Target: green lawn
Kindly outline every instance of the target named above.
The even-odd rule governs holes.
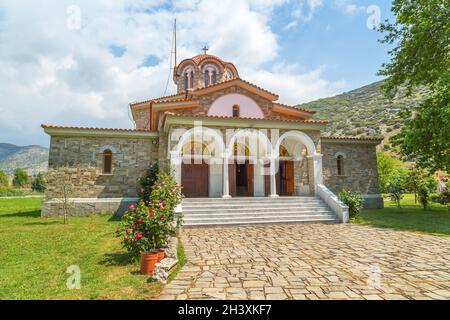
[[[389,228],[400,230],[405,230],[442,236],[450,237],[450,213],[446,206],[434,203],[430,203],[430,208],[426,210],[419,204],[415,204],[414,199],[414,195],[408,193],[401,202],[401,208],[399,208],[387,198],[385,198],[385,208],[381,210],[364,210],[359,218],[352,219],[353,223],[363,224],[376,227]]]
[[[102,215],[70,218],[68,224],[64,225],[61,218],[40,218],[41,198],[23,198],[21,199],[0,199],[0,299],[150,299],[158,295],[163,286],[158,283],[148,283],[148,277],[136,274],[140,266],[128,262],[125,252],[121,247],[119,239],[114,237],[114,233],[118,226],[118,221],[109,216]],[[81,289],[68,290],[66,283],[70,276],[65,270],[72,265],[79,265],[81,272]]]

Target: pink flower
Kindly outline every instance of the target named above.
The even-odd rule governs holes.
[[[141,239],[142,237],[142,233],[139,233],[137,236],[138,239]]]
[[[165,216],[163,213],[160,217],[161,221],[162,220],[166,217]]]
[[[131,232],[130,228],[129,230],[128,228],[126,231],[127,234],[130,234]]]
[[[125,235],[124,238],[124,240],[128,240],[128,235]]]
[[[148,210],[152,213],[156,211],[155,210],[154,208],[150,208],[150,210]]]
[[[130,211],[134,211],[136,209],[136,205],[134,204],[130,204],[132,205],[128,205],[130,206],[128,207]]]
[[[164,202],[160,202],[159,204],[159,208],[163,209],[164,207]]]
[[[132,228],[134,230],[138,229],[137,228],[136,225],[133,225]]]
[[[149,214],[149,217],[153,218],[155,215],[156,214],[153,213]]]
[[[138,222],[138,224],[142,224],[143,223],[143,219],[139,219]]]

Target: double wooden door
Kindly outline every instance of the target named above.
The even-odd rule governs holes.
[[[278,195],[285,196],[293,196],[295,193],[294,165],[294,162],[289,160],[279,160],[279,169],[276,175],[276,191]],[[266,196],[270,195],[270,175],[265,175],[265,194]],[[270,169],[270,164],[266,164],[265,167]]]
[[[239,164],[235,161],[229,165],[229,191],[230,195],[234,197],[239,196],[254,196],[254,165],[247,161],[243,164]]]
[[[186,198],[209,197],[209,190],[208,186],[209,178],[209,167],[204,161],[200,164],[182,164],[182,184],[183,188],[182,191]]]

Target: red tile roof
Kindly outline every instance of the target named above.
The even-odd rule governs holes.
[[[229,63],[231,62],[227,62],[216,56],[208,54],[201,54],[191,58],[194,62],[194,63],[198,65],[205,60],[210,59],[211,59],[215,60],[223,65],[231,64]]]
[[[301,111],[313,114],[317,113],[316,112],[316,111],[309,109],[301,108],[293,106],[283,104],[279,103],[274,103],[274,105],[278,105],[283,107],[298,111]]]
[[[325,120],[293,120],[289,119],[287,120],[283,119],[271,118],[262,118],[244,117],[240,117],[218,116],[213,116],[194,114],[181,114],[170,112],[165,112],[165,114],[169,116],[182,117],[204,118],[207,119],[219,119],[242,120],[251,120],[272,121],[285,122],[298,123],[321,124],[328,124],[329,122]]]
[[[107,128],[87,127],[67,126],[56,125],[42,124],[41,127],[45,129],[67,129],[84,130],[88,130],[107,131],[111,131],[132,132],[146,132],[150,133],[155,131],[145,130],[132,129],[116,128]]]
[[[321,137],[321,139],[336,140],[345,140],[364,141],[380,141],[384,140],[384,138],[380,136],[363,137],[347,136],[323,136],[325,137]]]

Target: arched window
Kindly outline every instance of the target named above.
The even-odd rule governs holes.
[[[189,83],[189,88],[193,88],[194,86],[194,71],[192,71],[190,72]]]
[[[214,70],[212,73],[212,84],[215,84],[217,81],[217,71]]]
[[[337,174],[340,175],[344,175],[344,157],[342,155],[338,155],[336,159],[337,167]]]
[[[240,115],[240,109],[239,105],[234,105],[232,111],[232,116],[235,117],[239,117]]]
[[[184,78],[184,88],[186,89],[190,88],[189,78],[188,73],[185,73]]]
[[[112,151],[108,149],[103,152],[103,174],[111,174],[112,172]]]
[[[205,86],[208,86],[210,84],[209,81],[209,71],[207,70],[205,70],[204,77],[204,82]]]

